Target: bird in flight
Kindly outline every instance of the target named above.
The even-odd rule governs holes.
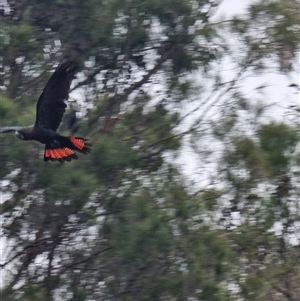
[[[78,157],[75,151],[85,154],[90,153],[90,145],[84,138],[71,136],[67,137],[63,136],[56,132],[60,124],[66,108],[67,106],[64,101],[68,99],[68,97],[70,86],[75,74],[75,64],[69,60],[58,65],[55,71],[50,78],[38,100],[36,108],[36,119],[34,125],[25,127],[13,126],[0,128],[0,133],[15,132],[15,134],[19,139],[26,140],[36,140],[45,145],[44,157],[44,161],[58,161],[62,163],[73,159],[77,159]]]

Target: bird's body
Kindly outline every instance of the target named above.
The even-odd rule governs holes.
[[[65,137],[56,132],[62,119],[64,113],[67,106],[64,101],[68,99],[69,89],[75,73],[75,65],[71,62],[66,62],[59,65],[50,78],[38,100],[37,105],[37,111],[35,125],[24,127],[6,127],[0,128],[0,133],[10,132],[14,131],[17,137],[23,140],[35,140],[46,145],[44,155],[44,160],[59,161],[59,162],[70,161],[78,158],[75,152],[76,151],[86,154],[90,151],[89,145],[84,138],[78,137]]]

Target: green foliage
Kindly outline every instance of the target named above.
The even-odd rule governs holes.
[[[10,41],[9,46],[14,49],[15,48],[19,48],[20,53],[18,54],[25,54],[26,51],[31,51],[35,48],[32,48],[33,44],[31,40],[32,34],[31,30],[32,31],[31,27],[26,24],[22,24],[22,25],[14,27],[10,27],[7,33],[9,37]]]
[[[257,300],[258,294],[261,291],[264,284],[259,277],[255,276],[249,277],[248,276],[245,282],[241,285],[242,289],[242,292],[248,300]]]
[[[260,1],[251,5],[249,9],[250,19],[253,23],[256,29],[271,39],[268,43],[265,43],[264,39],[252,37],[251,38],[247,37],[248,42],[252,43],[252,52],[260,57],[267,56],[272,52],[277,54],[281,71],[287,71],[291,70],[291,61],[295,58],[296,50],[299,45],[299,31],[296,29],[295,24],[299,24],[299,15],[297,12],[298,6],[297,1],[291,0],[285,1]],[[244,33],[251,28],[250,22],[246,21],[236,20],[233,27],[239,31],[239,32]]]
[[[210,211],[214,209],[217,204],[218,199],[221,195],[222,193],[219,191],[212,189],[202,192],[200,196],[200,200],[201,204],[204,204],[204,208]]]
[[[289,161],[288,157],[294,149],[296,145],[299,140],[299,138],[296,132],[285,124],[277,124],[273,123],[268,125],[262,125],[258,132],[258,136],[260,140],[260,144],[266,158],[272,167],[273,173],[277,174],[285,170],[288,166]]]
[[[112,139],[108,137],[104,136],[97,141],[97,142],[93,147],[93,152],[91,155],[91,168],[93,168],[99,177],[105,181],[113,179],[117,177],[118,171],[133,167],[134,162],[137,158],[135,154],[131,151],[130,146],[125,143],[121,143],[118,139]]]
[[[250,177],[253,179],[266,176],[268,173],[266,167],[268,164],[264,157],[264,155],[258,147],[251,138],[245,137],[237,137],[233,143],[235,150],[227,153],[225,159],[229,164],[235,166],[239,163],[247,169],[250,173]]]
[[[250,176],[254,178],[261,177],[278,175],[287,170],[290,161],[289,157],[293,152],[299,140],[298,136],[294,129],[285,124],[280,124],[273,123],[269,124],[263,125],[258,129],[257,135],[259,140],[259,145],[252,139],[248,137],[236,137],[233,143],[235,151],[229,151],[224,158],[229,165],[236,166],[239,161],[250,173]]]
[[[38,286],[36,286],[33,284],[28,283],[24,289],[24,295],[22,297],[24,301],[31,300],[37,300],[42,299],[42,295],[41,290]]]
[[[18,23],[20,24],[12,24],[8,25],[4,24],[1,28],[1,40],[0,47],[2,54],[2,59],[5,65],[10,65],[11,68],[10,73],[15,67],[15,59],[19,57],[25,57],[29,60],[34,60],[35,58],[39,58],[40,52],[41,54],[41,49],[37,39],[37,36],[34,28],[30,25],[23,22]],[[15,80],[11,78],[11,81]]]
[[[163,25],[166,24],[170,25],[169,24],[170,21],[172,21],[174,15],[181,16],[186,15],[190,15],[191,13],[191,8],[188,2],[189,1],[173,0],[167,0],[163,2],[162,2],[158,0],[146,0],[148,1],[143,1],[142,9],[147,13],[152,14],[156,16],[161,20]]]
[[[176,75],[177,74],[184,71],[189,71],[194,70],[198,67],[197,66],[194,61],[193,56],[188,53],[185,49],[181,48],[182,49],[178,49],[178,50],[174,56],[173,63],[173,71]]]
[[[125,205],[125,219],[122,218],[120,225],[120,231],[118,230],[116,234],[115,242],[118,246],[114,249],[121,251],[120,255],[124,263],[130,263],[130,266],[135,260],[146,265],[150,264],[153,260],[153,255],[157,256],[157,254],[168,252],[171,246],[171,236],[167,225],[165,222],[166,216],[163,212],[159,213],[151,203],[151,199],[146,191],[135,198],[132,202],[128,201],[128,204]]]
[[[14,110],[14,105],[9,98],[8,98],[3,94],[5,93],[1,93],[0,98],[0,105],[1,119],[2,123],[4,120],[8,120],[9,114],[11,112]]]
[[[78,77],[74,84],[79,86],[71,96],[72,106],[78,110],[78,127],[71,134],[91,139],[92,154],[80,155],[78,160],[63,164],[42,161],[44,146],[36,142],[18,140],[13,134],[1,135],[0,162],[1,197],[11,193],[11,199],[1,202],[1,235],[8,239],[9,252],[4,251],[1,263],[10,277],[5,277],[2,296],[7,300],[78,300],[203,300],[207,301],[270,300],[274,294],[285,301],[283,292],[290,290],[290,300],[299,300],[297,267],[299,262],[297,247],[289,242],[297,233],[299,188],[295,185],[297,179],[299,134],[294,126],[283,123],[260,124],[257,111],[254,115],[252,99],[238,91],[239,80],[224,83],[215,60],[230,54],[230,38],[234,36],[245,47],[237,61],[239,79],[243,79],[243,70],[263,70],[265,58],[271,60],[274,53],[279,57],[287,50],[294,57],[299,41],[299,18],[294,1],[262,1],[251,6],[247,17],[219,24],[208,23],[207,8],[213,7],[212,1],[162,0],[102,1],[37,0],[9,2],[12,8],[9,15],[2,14],[1,38],[0,107],[1,125],[29,125],[35,122],[36,101],[55,65],[67,57],[78,62]],[[189,137],[204,155],[198,160],[201,164],[195,182],[211,182],[200,191],[197,185],[191,184],[172,160],[173,156],[186,142]],[[202,119],[186,131],[190,136],[177,134],[188,119],[181,119],[193,107],[188,100],[196,97],[197,110],[204,114],[212,107],[221,119],[213,118],[206,124]],[[214,78],[212,100],[216,100],[210,108],[210,98],[203,99],[201,92],[206,92],[206,77]],[[241,131],[240,110],[247,116],[245,124],[255,115],[249,130]],[[210,153],[205,149],[215,137],[223,147]],[[228,103],[222,108],[219,101],[226,91],[231,94]],[[151,91],[155,84],[164,85],[160,92]],[[217,44],[221,51],[210,51]],[[196,82],[201,77],[201,89]],[[65,134],[69,135],[69,128],[65,127]],[[229,291],[234,284],[237,291]],[[214,161],[209,163],[211,153]]]

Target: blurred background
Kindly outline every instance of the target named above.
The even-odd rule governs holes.
[[[258,300],[300,301],[300,143],[299,64],[300,4],[298,0],[256,1],[226,0],[89,0],[0,0],[0,126],[34,124],[37,99],[54,69],[64,59],[76,60],[78,72],[72,86],[67,111],[59,130],[61,134],[87,137],[93,145],[91,154],[65,164],[42,161],[44,146],[36,142],[23,142],[10,133],[0,136],[0,233],[1,300],[69,301],[122,300],[200,301]]]

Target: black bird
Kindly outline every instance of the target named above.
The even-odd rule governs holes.
[[[76,151],[86,154],[90,152],[90,145],[84,138],[71,136],[67,137],[63,136],[56,132],[60,124],[66,108],[67,106],[64,101],[68,99],[68,97],[70,86],[75,74],[75,64],[69,60],[58,65],[55,71],[50,78],[38,100],[36,108],[36,120],[34,125],[25,127],[14,126],[10,127],[4,127],[0,128],[0,133],[10,132],[14,131],[18,138],[24,140],[35,140],[45,144],[44,161],[58,161],[62,163],[65,161],[70,161],[78,158],[75,152]]]

